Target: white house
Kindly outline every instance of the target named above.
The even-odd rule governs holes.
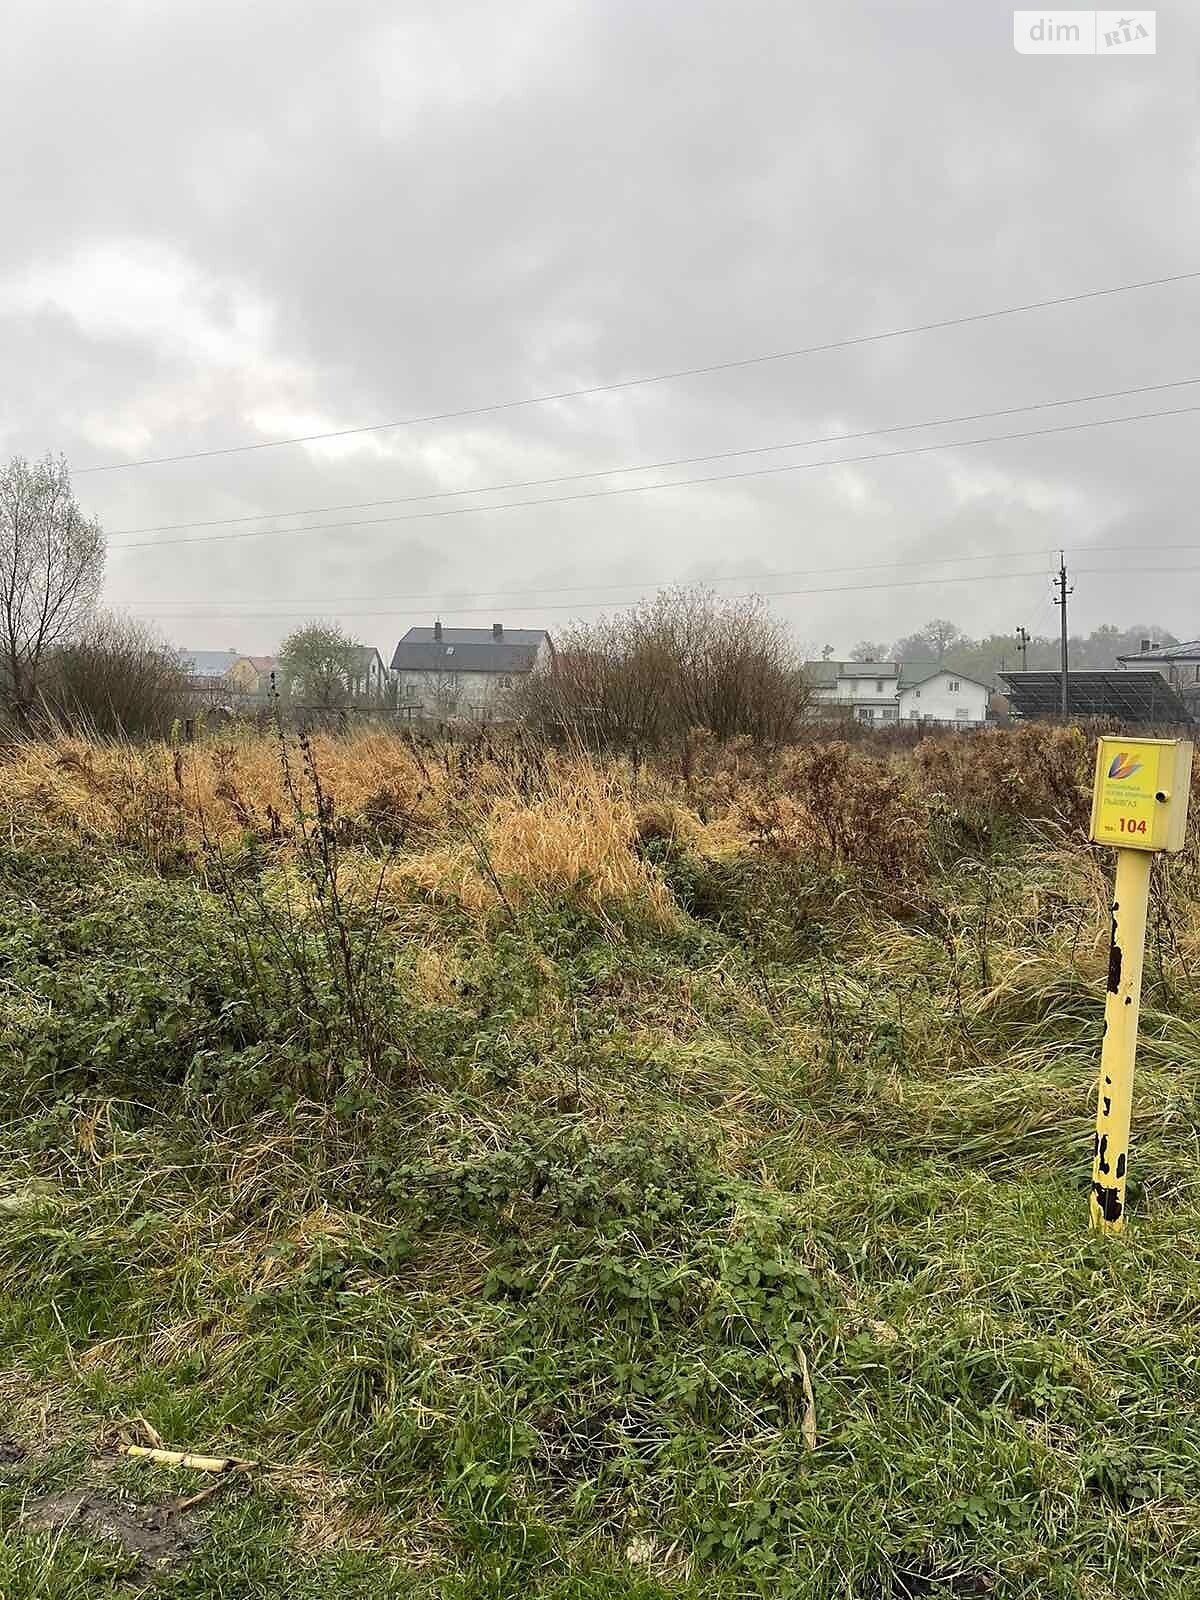
[[[931,663],[813,661],[805,664],[805,675],[811,684],[818,713],[830,716],[850,716],[859,721],[877,726],[917,722],[963,727],[981,726],[986,722],[990,687],[953,670]]]
[[[400,705],[418,706],[422,715],[439,719],[487,720],[503,713],[506,695],[536,668],[551,664],[554,649],[547,631],[534,629],[507,629],[499,622],[489,628],[447,628],[439,621],[432,627],[412,627],[397,645],[390,667],[398,682]]]
[[[372,646],[356,646],[353,650],[350,659],[347,685],[352,699],[359,701],[379,701],[385,697],[391,682],[391,676],[378,650]]]

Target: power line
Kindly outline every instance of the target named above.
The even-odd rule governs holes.
[[[307,602],[290,596],[291,605],[307,605],[315,609],[379,600],[391,603],[423,601],[433,605],[487,595],[494,599],[544,605],[545,596],[590,593],[612,593],[661,587],[683,579],[666,580],[647,578],[619,584],[591,583],[540,588],[445,590],[366,596],[324,596]],[[825,567],[697,576],[693,581],[707,585],[740,582],[767,582],[797,577],[852,572],[870,572],[926,566],[942,566],[1018,559],[1042,555],[1043,549],[1036,548],[940,557],[834,565]],[[201,601],[163,597],[108,597],[112,606],[156,609],[163,606],[202,605],[209,609],[223,604],[250,606],[256,601]],[[1094,546],[1081,547],[1086,555],[1135,553],[1139,555],[1190,552],[1200,549],[1199,544]],[[1020,626],[1015,631],[1019,649],[1033,637]],[[1038,614],[1041,619],[1056,606],[1057,601],[1047,598]],[[1075,569],[1091,575],[1113,575],[1111,569]],[[1166,572],[1200,570],[1187,567],[1145,569]],[[213,614],[234,619],[239,613],[227,612]],[[267,612],[252,612],[245,615],[262,616]],[[950,580],[931,577],[930,582]],[[474,608],[481,611],[495,608]],[[196,612],[181,615],[202,615]]]
[[[772,591],[760,597],[770,599],[838,593],[856,593],[926,586],[947,583],[978,582],[978,575],[971,574],[950,577],[897,580],[876,584],[837,585]],[[295,611],[272,610],[223,615],[219,613],[174,613],[170,620],[233,621],[274,617],[311,617],[311,610]],[[339,611],[337,615],[348,617],[372,617],[402,615],[425,615],[425,612],[398,612],[390,608],[386,610],[352,611]],[[604,601],[564,603],[537,607],[541,610],[570,611],[600,607],[609,603]],[[1046,577],[1044,568],[1024,571],[989,575],[989,581]],[[456,608],[459,615],[490,614],[492,607]],[[616,602],[615,609],[625,609],[639,601]],[[730,594],[726,598],[751,598],[746,594]]]
[[[759,596],[758,592],[729,594],[723,598],[735,599],[760,597],[767,600],[838,593],[862,593],[966,582],[979,582],[978,574],[891,581],[877,584],[858,584],[826,586],[770,591]],[[309,618],[312,610],[271,610],[239,613],[181,612],[171,613],[167,620],[242,621],[260,618]],[[337,615],[343,617],[424,616],[426,611],[399,611],[389,608],[385,610],[338,611]],[[988,574],[988,581],[1007,581],[1047,577],[1046,569],[1031,569],[1018,572]],[[1200,564],[1142,568],[1139,575],[1147,576],[1200,572]],[[538,606],[538,610],[573,611],[603,607],[607,601],[581,602]],[[1075,575],[1129,577],[1128,572],[1122,569],[1075,568]],[[455,608],[458,615],[488,615],[495,611],[493,607]],[[615,601],[614,610],[627,609],[640,601]]]
[[[932,443],[889,452],[875,452],[814,462],[790,463],[692,479],[669,480],[661,483],[629,485],[575,494],[502,502],[486,506],[466,506],[378,518],[358,519],[294,529],[256,529],[216,535],[129,541],[108,546],[114,550],[219,542],[286,535],[294,538],[312,533],[409,522],[559,504],[681,488],[892,459],[1011,440],[1016,440],[1195,413],[1200,406],[1192,406],[1088,420],[1010,433],[979,436],[970,439]]]
[[[511,481],[390,498],[281,511],[263,512],[220,518],[110,530],[111,538],[198,528],[223,527],[255,521],[367,509],[476,494],[495,493],[573,482],[628,473],[656,470],[853,440],[902,432],[986,420],[1042,410],[1158,392],[1197,384],[1200,378],[1192,378],[1038,402],[1013,407],[931,419],[762,446],[720,451],[696,456],[673,458],[528,480]],[[305,531],[280,529],[275,532]]]
[[[955,327],[1192,280],[1200,276],[1197,270],[953,317],[787,350],[499,402],[323,432],[123,462],[104,463],[74,469],[75,475],[123,470],[310,443],[402,428],[427,423],[455,420],[692,377],[704,376]]]
[[[971,562],[1009,560],[1042,555],[1042,549],[1027,549],[969,555],[835,565],[828,567],[727,574],[695,580],[706,583],[757,582],[849,572],[868,572],[924,566],[944,566]],[[584,584],[541,589],[442,591],[388,595],[325,597],[310,603],[316,606],[338,604],[355,604],[369,600],[438,602],[472,598],[486,594],[497,600],[519,597],[535,601],[546,595],[644,590],[658,585],[660,581],[647,578],[614,585]],[[160,597],[154,599],[112,600],[113,605],[141,605],[148,606],[197,604],[218,605],[223,602],[197,602],[190,599],[173,600]],[[306,603],[291,596],[292,605]],[[250,605],[254,601],[224,602]]]

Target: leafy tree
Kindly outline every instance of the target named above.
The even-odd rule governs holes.
[[[0,474],[0,703],[9,707],[23,727],[29,727],[43,687],[48,661],[55,647],[76,636],[93,611],[100,591],[105,563],[105,540],[100,524],[84,515],[73,496],[66,462],[48,457],[36,464],[15,457]]]
[[[345,705],[349,697],[349,686],[356,652],[362,647],[336,623],[313,621],[293,631],[280,646],[279,657],[284,689],[306,705],[321,709],[332,709]]]

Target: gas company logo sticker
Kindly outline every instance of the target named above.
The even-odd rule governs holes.
[[[1114,758],[1108,770],[1108,777],[1117,781],[1128,779],[1141,770],[1142,763],[1133,758],[1126,752],[1120,752]]]

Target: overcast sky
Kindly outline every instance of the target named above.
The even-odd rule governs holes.
[[[283,513],[562,476],[1200,378],[1200,279],[764,365],[335,440],[97,473],[83,469],[473,407],[753,356],[1198,269],[1198,15],[1192,4],[1158,10],[1158,54],[1124,59],[1016,54],[1011,9],[977,0],[922,6],[855,0],[613,0],[503,5],[361,0],[8,0],[0,68],[0,455],[64,453],[82,503],[110,532],[107,594],[186,646],[264,651],[307,615],[334,616],[386,653],[415,621],[559,626],[672,582],[707,580],[728,591],[836,588],[774,602],[809,646],[894,638],[938,614],[977,632],[1056,629],[1049,576],[1060,543],[1077,569],[1072,627],[1156,620],[1185,638],[1200,635],[1200,412],[1044,437],[644,493],[434,517],[426,513],[853,455],[1200,403],[1200,387],[663,471],[295,518]],[[240,517],[258,520],[153,533],[123,531]]]

